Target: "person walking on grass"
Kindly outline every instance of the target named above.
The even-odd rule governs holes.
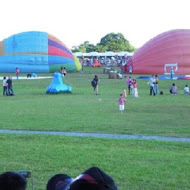
[[[98,84],[99,80],[97,75],[95,75],[95,76],[91,83],[94,90],[94,92],[97,96],[98,94]]]
[[[120,94],[120,98],[118,100],[119,106],[119,110],[121,114],[122,114],[122,113],[124,110],[124,105],[126,100],[123,96],[123,94]]]

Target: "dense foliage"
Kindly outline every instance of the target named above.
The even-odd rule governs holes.
[[[101,37],[100,43],[99,43],[96,45],[90,44],[89,41],[85,41],[84,43],[79,45],[80,46],[73,46],[72,51],[75,52],[81,52],[86,53],[95,51],[98,52],[112,51],[115,52],[126,51],[131,52],[135,51],[135,49],[123,35],[124,34],[119,33],[115,34],[116,33],[111,33],[109,34],[108,34],[102,38]]]

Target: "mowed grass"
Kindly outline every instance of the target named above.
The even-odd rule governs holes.
[[[14,80],[14,87],[15,97],[8,97],[0,96],[0,113],[1,117],[0,124],[0,129],[16,129],[39,130],[64,131],[110,133],[147,135],[172,136],[179,137],[190,137],[190,96],[186,96],[182,94],[185,84],[190,85],[190,81],[178,80],[172,81],[170,80],[160,81],[158,88],[164,92],[163,96],[159,95],[155,97],[149,97],[149,86],[146,80],[138,80],[138,86],[139,98],[134,99],[130,96],[127,97],[130,103],[126,103],[126,107],[123,114],[119,114],[117,100],[120,94],[126,86],[125,79],[108,79],[108,75],[103,73],[103,68],[84,68],[84,73],[68,73],[64,80],[66,84],[72,86],[73,90],[71,94],[63,94],[49,95],[45,93],[47,87],[50,83],[52,79],[30,80]],[[94,74],[98,74],[100,79],[99,88],[100,95],[93,95],[91,84]],[[179,93],[175,96],[169,95],[169,88],[174,81],[178,87]],[[137,78],[134,74],[132,77]],[[48,74],[40,74],[43,76]]]
[[[184,96],[182,93],[184,85],[190,83],[189,81],[160,81],[159,88],[164,92],[164,96],[149,97],[149,90],[148,81],[138,80],[139,99],[133,99],[130,95],[128,99],[130,103],[126,104],[126,111],[121,115],[118,110],[117,100],[120,94],[126,86],[124,79],[120,80],[108,79],[108,75],[102,73],[103,68],[85,68],[84,74],[74,73],[69,73],[65,79],[65,83],[72,86],[73,90],[72,94],[65,94],[49,95],[45,94],[45,89],[50,83],[52,79],[30,80],[14,80],[14,85],[15,97],[6,97],[0,96],[0,103],[1,107],[0,114],[0,129],[18,129],[41,130],[90,132],[109,133],[170,136],[181,137],[190,137],[190,120],[189,116],[190,110],[190,96]],[[84,137],[71,137],[44,135],[8,134],[0,134],[0,173],[9,170],[31,170],[34,182],[34,189],[39,190],[44,190],[48,180],[52,175],[59,173],[65,173],[73,177],[75,177],[88,168],[92,166],[98,166],[113,177],[117,185],[119,190],[144,189],[148,190],[177,189],[190,189],[190,143],[176,142],[150,141],[118,139],[107,139]],[[100,96],[93,95],[92,88],[90,83],[96,72],[100,79]],[[176,83],[179,89],[179,94],[175,96],[170,96],[168,90],[172,82]],[[31,188],[30,179],[27,187]],[[47,74],[40,74],[41,77]]]
[[[11,170],[19,171],[20,170],[28,170],[32,172],[35,190],[44,190],[49,179],[52,176],[59,173],[64,173],[69,175],[72,177],[76,177],[89,167],[94,166],[98,166],[114,178],[119,190],[143,190],[141,189],[151,190],[190,189],[190,143],[153,141],[129,140],[91,138],[85,137],[71,137],[43,135],[32,135],[10,134],[0,134],[0,172]],[[31,189],[30,178],[28,184],[28,189]]]

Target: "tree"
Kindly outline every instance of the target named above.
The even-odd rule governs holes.
[[[116,33],[111,33],[109,34],[108,34],[102,38],[101,39],[100,43],[99,43],[96,45],[90,44],[89,41],[85,41],[84,43],[79,45],[80,46],[73,46],[72,48],[72,52],[79,52],[86,53],[95,51],[100,52],[111,51],[115,52],[126,51],[131,52],[135,51],[135,49],[123,35],[124,34],[119,33],[115,34]]]
[[[79,45],[80,46],[73,46],[72,49],[73,54],[75,52],[79,52],[86,53],[95,51],[95,46],[94,45],[89,43],[89,41],[85,41],[84,43]]]
[[[116,33],[112,33],[108,34],[102,38],[101,39],[100,43],[97,45],[101,45],[107,48],[105,49],[108,51],[118,52],[121,51],[127,51],[131,52],[135,50],[135,48],[130,44],[128,40],[126,40],[124,36],[122,36],[124,35],[120,33],[114,34]]]
[[[98,52],[103,52],[107,51],[107,50],[106,46],[100,45],[96,45],[95,47],[95,51]]]

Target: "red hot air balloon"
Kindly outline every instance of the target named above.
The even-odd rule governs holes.
[[[135,53],[128,63],[125,67],[125,71],[129,73],[129,67],[132,66],[132,70],[134,74],[166,74],[170,73],[171,68],[173,68],[175,74],[190,74],[190,30],[186,29],[175,29],[177,30],[173,30],[166,32],[162,33],[152,39],[145,44],[138,50]]]

